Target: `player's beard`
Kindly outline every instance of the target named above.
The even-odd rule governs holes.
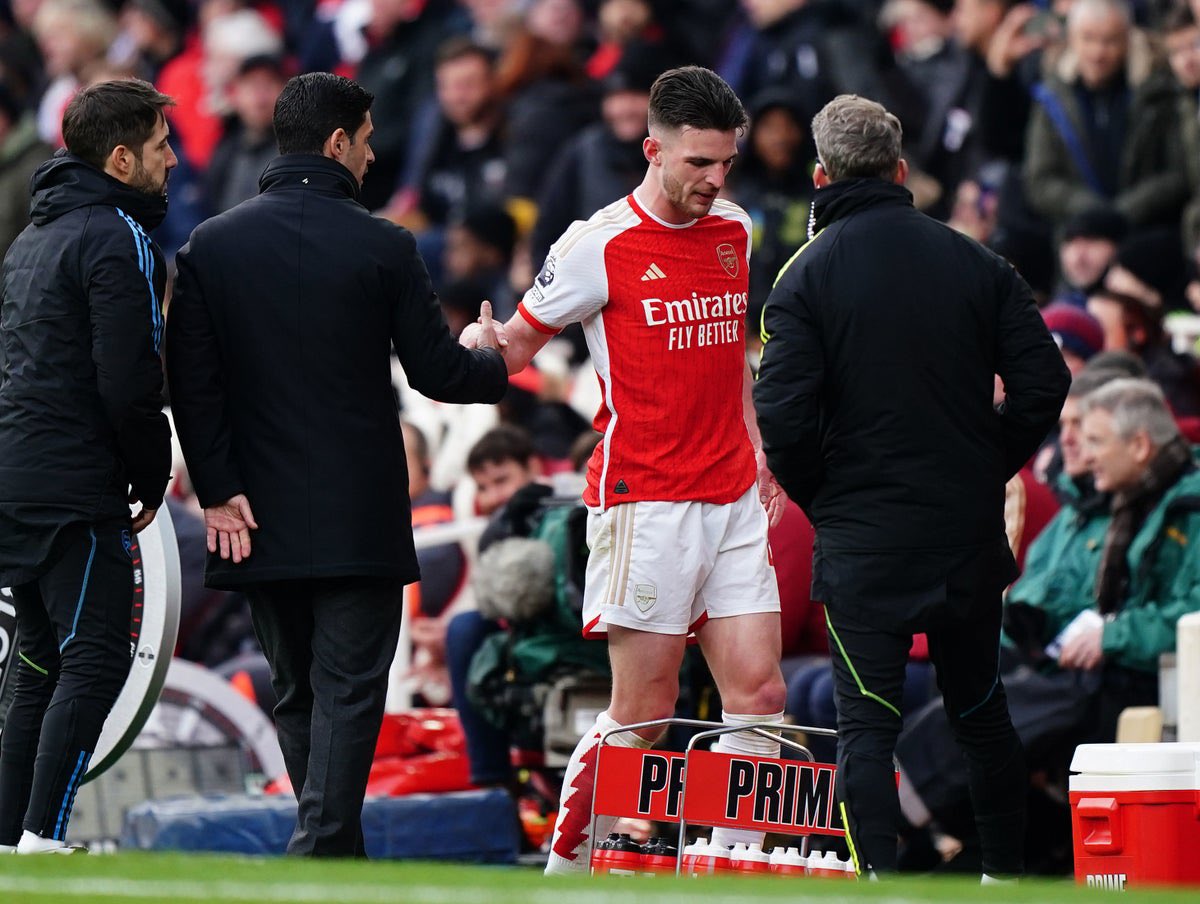
[[[671,204],[681,213],[691,218],[699,218],[707,215],[711,207],[712,201],[700,197],[691,191],[680,180],[664,172],[662,184],[664,193]]]
[[[141,161],[135,159],[135,168],[129,183],[130,187],[149,196],[159,198],[165,198],[167,194],[167,181],[169,173],[165,172],[161,182],[157,182],[144,167]]]

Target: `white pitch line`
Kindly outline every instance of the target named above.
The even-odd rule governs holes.
[[[266,884],[232,881],[167,880],[5,876],[0,873],[0,892],[49,895],[87,899],[118,898],[131,899],[200,901],[243,900],[325,904],[334,899],[341,904],[395,904],[401,894],[404,900],[426,904],[478,904],[483,887],[456,888],[428,885],[411,885],[400,882],[390,885],[360,885]],[[514,890],[528,904],[561,904],[566,896],[575,904],[627,904],[643,895],[653,895],[654,904],[696,904],[698,896],[679,889],[652,888],[652,884],[630,883],[608,889],[579,887],[567,889]],[[720,896],[721,904],[761,904],[765,897],[744,895]],[[873,904],[927,904],[915,898],[872,898]],[[857,898],[819,896],[821,904],[852,904]]]

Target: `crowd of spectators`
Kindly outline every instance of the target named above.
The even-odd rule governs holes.
[[[752,318],[780,264],[805,240],[813,149],[807,126],[820,106],[839,92],[860,93],[880,100],[902,118],[917,205],[989,244],[1011,259],[1043,297],[1091,308],[1094,293],[1138,300],[1158,316],[1200,304],[1194,251],[1200,238],[1200,118],[1200,27],[1187,0],[1061,0],[1040,5],[999,0],[366,0],[7,0],[0,16],[0,251],[21,226],[22,187],[32,168],[61,143],[59,124],[64,104],[81,85],[126,74],[147,78],[179,101],[170,118],[182,166],[172,176],[170,217],[156,236],[170,254],[198,222],[255,193],[258,172],[273,152],[269,111],[287,75],[320,68],[351,75],[375,94],[375,161],[362,193],[365,206],[414,230],[435,280],[468,306],[487,295],[504,315],[537,271],[549,245],[574,218],[585,217],[631,188],[644,166],[640,148],[649,84],[662,69],[683,61],[709,65],[729,80],[753,115],[727,194],[750,212],[756,226]],[[1077,285],[1061,258],[1082,230],[1097,232],[1115,245],[1140,244],[1140,257],[1156,263],[1130,283]],[[465,262],[463,235],[488,254]]]
[[[645,170],[642,148],[650,86],[657,73],[677,63],[698,63],[717,69],[739,93],[752,117],[725,194],[748,210],[754,225],[747,355],[756,364],[757,317],[779,268],[808,238],[813,148],[808,123],[824,103],[843,91],[877,98],[901,118],[916,205],[1008,257],[1034,289],[1053,333],[1081,387],[1094,386],[1097,355],[1153,381],[1184,438],[1200,440],[1200,368],[1169,328],[1172,316],[1200,311],[1200,0],[777,0],[5,0],[0,6],[0,254],[28,221],[28,177],[61,143],[61,111],[80,86],[123,76],[145,77],[178,101],[168,116],[180,164],[170,177],[170,215],[155,235],[170,258],[198,223],[257,193],[258,175],[275,152],[270,113],[289,75],[323,69],[354,77],[374,94],[374,154],[360,201],[414,231],[454,333],[474,320],[485,297],[505,319],[533,280],[550,245],[566,227],[632,190]],[[518,376],[502,406],[448,406],[422,399],[397,375],[417,527],[499,513],[523,485],[575,470],[597,441],[588,426],[599,396],[580,333],[568,330]],[[1079,442],[1078,390],[1064,408],[1062,432],[1009,487],[1010,539],[1027,567],[1010,631],[1042,669],[1045,647],[1076,613],[1092,606],[1112,497],[1094,486]],[[469,574],[478,552],[473,541],[422,551],[424,579],[410,599],[417,699],[463,704],[466,656],[497,628],[474,612]],[[808,598],[811,527],[794,506],[773,539],[783,600],[792,716],[817,725],[833,724],[821,608]],[[255,673],[254,640],[242,600],[201,589],[202,532],[180,467],[171,498],[187,581],[180,653],[240,676]],[[1172,553],[1160,582],[1181,597],[1137,656],[1122,658],[1106,637],[1104,649],[1138,702],[1154,697],[1154,655],[1170,647],[1168,620],[1199,603],[1196,590],[1171,581],[1196,567],[1196,542]],[[466,713],[478,780],[507,780],[502,733]],[[910,673],[911,709],[921,719],[935,692],[918,642]],[[909,754],[937,764],[936,726],[907,740]],[[1078,669],[1027,686],[1058,700]],[[1107,616],[1144,591],[1126,584],[1106,590]],[[1062,766],[1060,742],[1041,765],[1052,780]],[[1095,737],[1097,727],[1072,724],[1069,737]],[[1162,490],[1126,529],[1139,530]],[[1179,442],[1157,434],[1151,453]],[[1062,504],[1043,541],[1029,545]],[[1169,527],[1185,539],[1190,520]]]

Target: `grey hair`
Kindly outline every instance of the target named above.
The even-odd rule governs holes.
[[[1086,367],[1073,377],[1068,393],[1068,398],[1081,399],[1111,382],[1122,379],[1130,379],[1129,374],[1115,367],[1106,367],[1096,368]]]
[[[1145,431],[1151,442],[1157,449],[1181,435],[1179,429],[1166,403],[1164,395],[1158,385],[1147,379],[1122,378],[1110,381],[1086,396],[1082,402],[1082,415],[1096,410],[1107,411],[1112,417],[1116,433],[1123,439],[1129,439],[1140,431]]]
[[[812,132],[820,163],[831,181],[859,177],[892,178],[902,155],[902,129],[899,119],[879,103],[856,95],[843,94],[830,101],[813,119]]]
[[[1120,17],[1128,29],[1132,27],[1134,19],[1131,5],[1125,0],[1074,0],[1067,17],[1068,30],[1075,28],[1080,21],[1089,18],[1098,17],[1114,13]]]

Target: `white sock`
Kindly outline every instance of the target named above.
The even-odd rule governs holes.
[[[599,714],[594,725],[582,737],[573,753],[565,774],[549,858],[545,871],[546,875],[566,873],[585,873],[590,869],[592,804],[599,739],[604,734],[621,726],[605,712]],[[610,736],[607,743],[614,746],[647,749],[653,744],[632,731]],[[610,832],[618,817],[602,817],[596,820],[596,834],[603,838]]]
[[[712,749],[727,754],[738,754],[778,758],[780,753],[780,743],[776,740],[772,740],[752,732],[731,732],[721,736]],[[711,843],[724,846],[740,843],[762,845],[765,833],[760,831],[724,828],[713,828]],[[763,715],[730,713],[722,711],[722,723],[732,726],[745,726],[782,723],[784,712]]]

